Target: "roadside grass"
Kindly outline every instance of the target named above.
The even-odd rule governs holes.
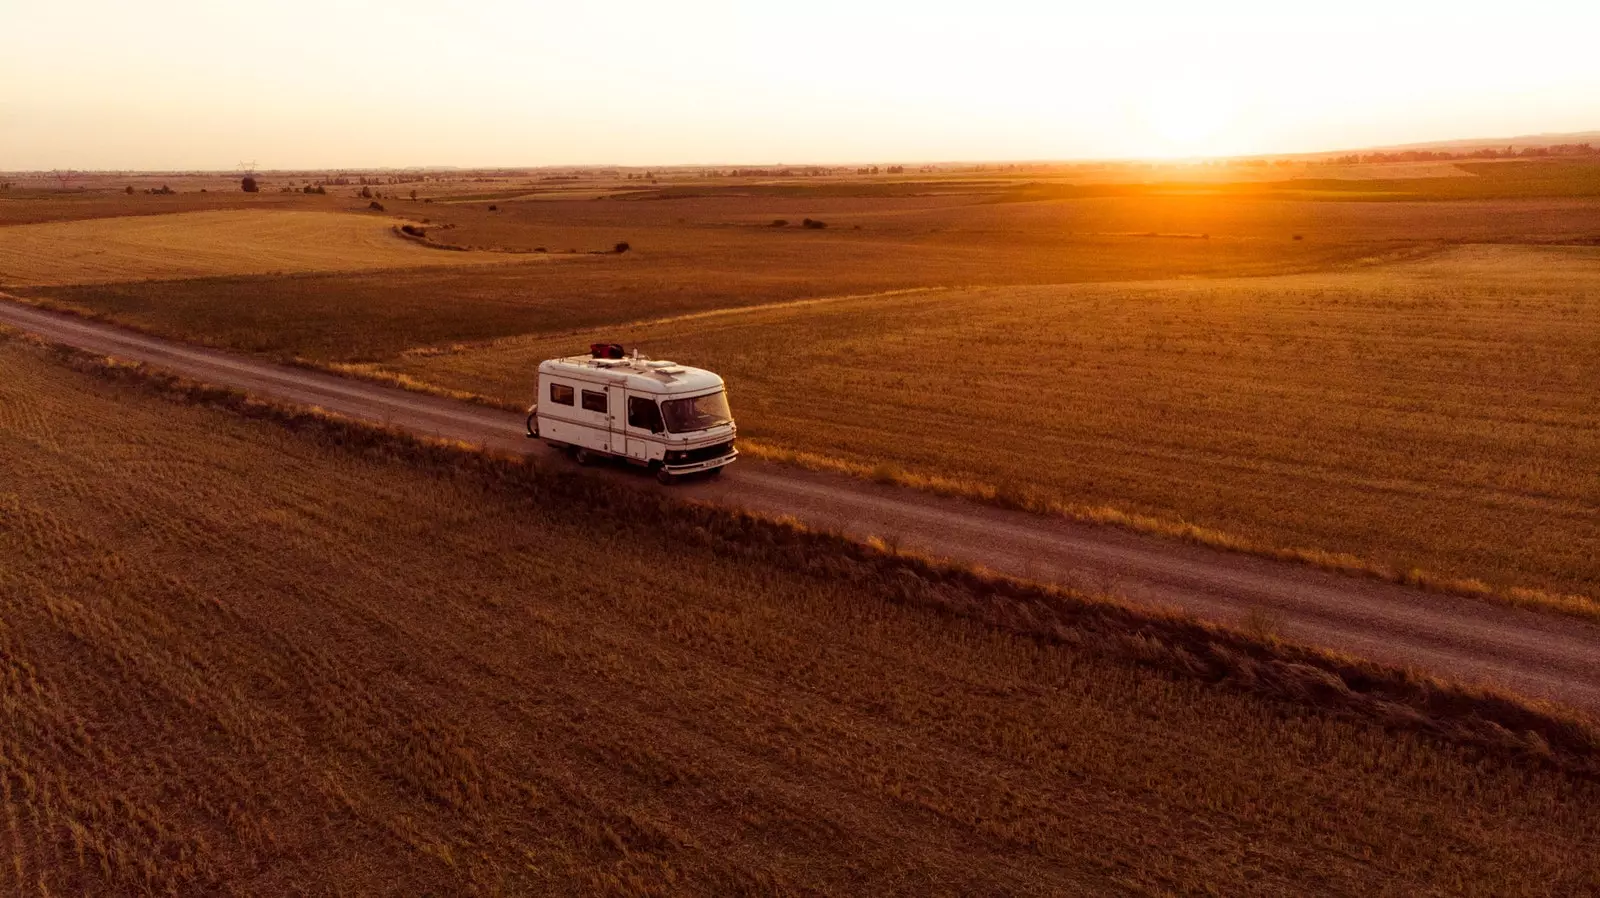
[[[821,472],[841,474],[953,498],[960,498],[1008,508],[1188,542],[1207,547],[1310,566],[1347,575],[1367,577],[1434,592],[1485,599],[1532,610],[1556,612],[1590,620],[1600,620],[1600,601],[1587,595],[1567,594],[1522,586],[1493,586],[1479,579],[1452,576],[1405,563],[1392,563],[1309,547],[1286,547],[1253,541],[1227,531],[1128,511],[1109,505],[1091,506],[1065,502],[1042,495],[1039,491],[912,472],[891,461],[870,466],[816,453],[776,447],[758,440],[742,439],[739,446],[745,456]],[[512,404],[468,393],[479,403],[513,411]],[[437,395],[449,395],[451,391],[429,385],[408,388]]]
[[[609,486],[591,478],[268,403],[71,353],[47,354],[15,340],[0,345],[0,698],[13,725],[0,732],[0,882],[17,891],[230,893],[375,892],[670,894],[1088,892],[1579,894],[1600,889],[1590,850],[1600,832],[1600,740],[1593,723],[1556,710],[1296,647],[1263,630],[1258,637],[923,560],[780,523]]]
[[[512,403],[529,397],[526,375],[540,360],[605,337],[662,357],[710,367],[728,379],[741,427],[761,455],[954,494],[1126,526],[1443,589],[1592,614],[1600,583],[1600,422],[1594,415],[1600,381],[1600,257],[1590,248],[1463,248],[1407,265],[1278,278],[925,292],[525,338],[399,357],[384,368],[431,383]]]

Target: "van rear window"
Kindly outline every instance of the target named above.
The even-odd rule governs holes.
[[[587,390],[582,390],[582,408],[588,411],[604,413],[608,409],[606,393]]]
[[[550,399],[552,403],[570,406],[574,404],[574,391],[573,387],[567,385],[556,383],[550,383]]]

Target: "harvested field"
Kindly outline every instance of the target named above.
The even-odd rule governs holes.
[[[72,285],[284,272],[356,271],[366,269],[470,265],[504,260],[497,256],[439,252],[396,237],[392,230],[395,220],[379,215],[318,211],[225,210],[150,216],[128,216],[0,227],[0,286]]]
[[[604,337],[716,369],[731,382],[742,432],[779,452],[807,453],[910,482],[938,481],[1035,505],[1056,504],[1093,516],[1105,508],[1152,517],[1175,531],[1194,524],[1260,546],[1345,553],[1403,572],[1413,568],[1510,586],[1600,597],[1600,249],[1475,247],[1401,265],[1277,278],[947,290],[740,311],[411,355],[388,367],[414,378],[509,401],[528,400],[528,375],[538,361]]]
[[[0,343],[0,693],[11,726],[0,732],[0,889],[19,892],[726,894],[1587,894],[1600,888],[1590,853],[1600,833],[1596,783],[1568,768],[1318,710],[1313,691],[1290,703],[1135,662],[1158,652],[1159,637],[1130,638],[1120,657],[1089,637],[1037,641],[952,612],[966,587],[858,570],[851,560],[771,551],[730,537],[607,512],[601,503],[560,508],[450,466],[415,467],[383,448],[174,403],[58,366],[20,343]]]
[[[716,196],[678,200],[587,202],[504,202],[492,214],[482,202],[472,205],[404,205],[407,214],[432,216],[430,238],[464,246],[522,251],[545,247],[550,253],[495,256],[502,264],[309,273],[137,283],[30,288],[27,293],[168,335],[249,351],[333,361],[379,362],[406,349],[524,334],[551,333],[720,308],[913,288],[1053,284],[1187,277],[1225,277],[1330,270],[1430,252],[1457,241],[1569,241],[1600,233],[1600,204],[1584,200],[1435,203],[1310,203],[1200,197],[1103,197],[1061,201],[993,203],[971,198],[754,197]],[[621,241],[633,246],[624,256],[588,255]],[[422,261],[470,260],[473,254],[434,252]],[[825,231],[800,228],[806,216],[830,222]],[[130,210],[154,200],[186,197],[130,197]],[[96,214],[109,214],[109,204],[93,205]]]

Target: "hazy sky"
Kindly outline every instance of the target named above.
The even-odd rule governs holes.
[[[1176,156],[1306,151],[1452,138],[1600,129],[1600,2],[1426,2],[1354,0],[1068,3],[796,0],[775,5],[701,0],[586,3],[293,0],[247,4],[190,0],[0,0],[0,170],[67,168],[229,168],[246,159],[268,168],[599,163],[808,162]]]

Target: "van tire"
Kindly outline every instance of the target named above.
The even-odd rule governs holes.
[[[664,468],[658,468],[656,472],[656,478],[659,483],[663,485],[671,485],[675,483],[678,477]]]
[[[576,463],[581,466],[591,466],[595,461],[594,454],[582,447],[576,447],[573,451],[573,458]]]

